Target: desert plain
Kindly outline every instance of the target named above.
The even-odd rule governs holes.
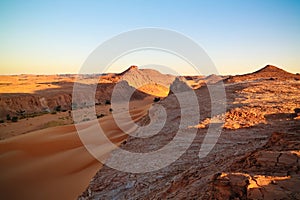
[[[0,76],[0,199],[300,199],[300,75],[291,73],[272,65],[268,65],[256,71],[243,75],[175,76],[161,73],[151,69],[140,69],[136,66],[129,67],[126,71],[118,73],[79,75],[66,74],[62,75],[22,75]],[[98,156],[108,161],[119,154],[119,148],[136,153],[154,152],[162,148],[173,140],[178,130],[183,130],[185,134],[197,133],[189,146],[180,157],[170,164],[160,169],[143,173],[133,173],[114,169],[100,162],[91,154],[78,134],[76,123],[89,132],[97,132],[99,123],[107,137],[115,146],[109,145],[103,140],[96,142],[97,138],[89,138]],[[114,109],[111,99],[112,92],[118,83],[122,86],[118,94],[126,94],[126,91],[134,91],[129,101],[129,113],[134,124],[123,122],[126,129],[133,132],[144,126],[162,124],[156,108],[163,107],[167,116],[162,128],[157,134],[146,137],[136,137],[120,128],[114,117],[124,115],[124,110]],[[209,128],[219,126],[221,131],[213,148],[203,157],[198,156]],[[88,95],[86,90],[79,91],[83,98],[77,103],[72,100],[75,82],[86,88],[96,86],[95,95],[91,102],[84,98]],[[192,107],[187,96],[185,103],[179,101],[173,91],[179,88],[181,92],[192,91],[197,99],[197,107]],[[210,93],[210,89],[221,85],[224,89],[225,101],[216,101]],[[211,105],[224,106],[224,112],[215,113]],[[125,161],[121,165],[129,168],[135,164]],[[181,146],[177,145],[172,151],[182,151]],[[74,122],[74,112],[81,116]],[[183,118],[190,119],[182,126],[181,122]],[[197,110],[196,115],[189,110]],[[192,119],[197,119],[195,124]]]

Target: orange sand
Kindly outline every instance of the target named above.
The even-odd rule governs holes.
[[[55,127],[37,131],[0,141],[0,195],[1,199],[75,199],[85,190],[94,174],[101,168],[102,164],[93,157],[90,154],[83,145],[77,133],[74,125],[66,125],[68,126]],[[127,138],[127,134],[123,133],[117,126],[113,120],[112,115],[99,120],[101,126],[110,140],[118,145]],[[134,121],[138,120],[146,114],[149,107],[148,105],[130,112]],[[100,150],[99,155],[106,156],[112,149],[103,143],[102,147],[96,146]],[[95,128],[94,121],[90,121],[83,124],[87,128]]]
[[[156,84],[146,84],[138,88],[138,90],[151,95],[161,97],[165,97],[167,96],[169,92],[169,88],[166,87],[162,85]]]

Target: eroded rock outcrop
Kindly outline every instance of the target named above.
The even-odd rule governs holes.
[[[232,164],[230,168],[230,172],[217,173],[212,180],[211,187],[209,194],[214,199],[230,199],[234,198],[245,199],[300,199],[300,192],[298,188],[300,181],[300,173],[299,175],[300,167],[300,135],[297,133],[290,134],[284,133],[273,133],[266,145]]]
[[[300,107],[299,96],[300,84],[295,80],[282,81],[274,80],[270,86],[269,80],[262,80],[255,82],[230,84],[226,84],[227,112],[220,115],[228,117],[224,124],[234,128],[223,129],[217,143],[206,157],[200,159],[198,155],[204,138],[208,130],[204,128],[198,129],[197,135],[190,147],[180,158],[170,165],[159,170],[147,173],[133,174],[115,170],[105,166],[97,174],[91,182],[87,190],[80,198],[85,199],[109,199],[113,198],[122,199],[241,199],[274,199],[274,197],[281,199],[299,199],[299,193],[297,189],[299,184],[299,167],[300,121],[296,118],[294,109]],[[180,108],[174,94],[170,95],[158,103],[166,109],[168,115],[168,119],[164,128],[159,134],[144,139],[129,137],[128,141],[120,147],[131,152],[148,152],[158,150],[171,141],[176,133],[180,120]],[[206,86],[195,91],[198,97],[202,120],[211,119],[210,95]],[[194,116],[185,116],[191,118]]]

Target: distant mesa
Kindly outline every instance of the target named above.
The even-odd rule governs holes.
[[[121,75],[121,76],[132,70],[138,70],[138,66],[133,65],[131,66],[126,70],[121,73],[117,74],[120,75]]]
[[[145,93],[155,96],[164,97],[168,95],[169,89],[171,84],[172,84],[176,77],[172,75],[162,74],[159,71],[151,69],[140,69],[136,66],[132,66],[128,68],[128,69],[121,73],[119,75],[120,80],[127,81],[129,85]]]
[[[285,74],[283,75],[290,74],[288,75],[292,74],[288,72],[275,66],[271,65],[267,65],[261,69],[257,71],[252,73],[253,74],[269,73],[278,74]]]
[[[122,87],[120,93],[124,94],[124,89],[137,90],[133,95],[132,99],[141,99],[148,95],[159,97],[165,97],[172,93],[169,89],[176,91],[185,91],[191,88],[197,89],[206,85],[214,84],[223,80],[226,83],[231,83],[263,80],[272,81],[277,80],[281,81],[290,80],[300,81],[300,75],[291,73],[272,65],[268,65],[259,70],[249,74],[233,76],[221,76],[212,74],[208,76],[181,76],[177,77],[169,74],[163,74],[156,70],[150,69],[139,69],[137,66],[133,65],[121,73],[94,74],[90,75],[89,74],[79,75],[77,80],[83,87],[80,94],[80,103],[85,104],[93,100],[87,98],[85,87],[90,87],[92,82],[94,85],[95,78],[100,77],[95,96],[97,105],[103,103],[110,98],[113,90],[116,84],[120,83]],[[73,85],[77,75],[72,75],[68,76],[62,75],[20,75],[18,76],[2,76],[0,82],[0,119],[5,117],[6,114],[15,115],[21,110],[25,110],[28,115],[34,113],[41,113],[47,111],[53,111],[57,106],[61,106],[65,110],[70,110],[72,107],[72,99]],[[80,107],[80,105],[75,106]]]
[[[130,66],[128,70],[133,70],[138,69],[138,66],[133,65],[131,66]]]
[[[175,79],[175,76],[171,75],[163,74],[156,70],[152,69],[140,69],[136,66],[132,66],[120,74],[121,75],[120,79],[125,80],[132,86],[136,88],[138,88],[146,84],[155,83],[162,85],[166,87],[169,87]]]
[[[232,76],[226,79],[225,82],[230,83],[245,81],[264,80],[300,80],[300,75],[291,73],[272,65],[267,65],[261,69],[254,72],[243,75]]]

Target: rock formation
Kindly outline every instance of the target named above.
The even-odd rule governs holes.
[[[226,79],[227,84],[228,83],[231,83],[245,81],[252,81],[261,79],[270,80],[270,81],[275,80],[300,80],[300,75],[298,74],[293,74],[286,71],[275,66],[269,65],[268,65],[263,68],[255,72],[243,75],[232,76]]]
[[[270,85],[269,77],[272,70],[272,78],[278,71],[282,74],[280,70],[269,67],[261,71],[244,77],[232,78],[237,84],[225,84],[227,99],[227,111],[222,115],[213,117],[225,117],[224,127],[216,145],[206,157],[199,159],[198,154],[207,130],[214,122],[208,121],[206,128],[197,128],[197,135],[190,147],[181,157],[169,166],[153,172],[138,174],[133,174],[115,170],[105,166],[99,171],[91,182],[87,190],[79,199],[109,199],[113,198],[122,199],[240,199],[299,199],[300,195],[298,188],[300,179],[299,175],[300,121],[295,117],[297,109],[300,105],[299,96],[300,82],[294,79],[294,75],[287,73],[284,79],[274,79]],[[157,103],[165,108],[168,115],[166,125],[157,135],[143,139],[131,137],[120,147],[131,152],[149,152],[157,150],[172,141],[180,123],[180,108],[175,95],[170,93],[168,97]],[[195,91],[198,97],[201,120],[211,119],[210,96],[207,87],[201,87]],[[182,88],[183,84],[178,78],[170,87]],[[247,82],[247,78],[252,78],[256,80]],[[194,116],[184,116],[190,118]]]

